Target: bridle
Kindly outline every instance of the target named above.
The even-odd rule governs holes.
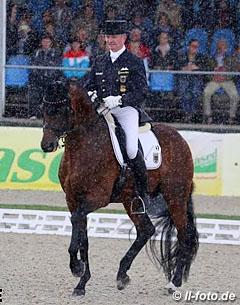
[[[74,132],[82,130],[82,128],[80,127],[73,128],[73,123],[71,119],[72,115],[74,112],[69,102],[70,98],[69,96],[66,98],[56,101],[47,101],[44,95],[43,100],[43,107],[46,106],[55,106],[61,108],[65,107],[64,112],[63,110],[64,115],[65,116],[60,119],[66,123],[63,128],[59,128],[51,124],[45,122],[45,117],[43,120],[43,130],[52,130],[58,139],[58,140],[62,140],[63,146],[65,145],[65,140],[68,135],[73,133]],[[101,111],[97,111],[99,115],[97,121],[101,118],[102,114],[107,112],[110,111],[103,107]],[[92,124],[88,126],[91,127],[95,126],[96,122]],[[97,101],[96,104],[99,104],[99,101]]]
[[[45,97],[43,97],[43,106],[54,106],[63,107],[65,108],[63,112],[64,114],[64,118],[61,120],[67,123],[64,125],[66,126],[59,128],[51,124],[45,122],[45,117],[43,120],[43,130],[49,130],[53,131],[56,135],[58,139],[62,139],[63,143],[67,135],[74,130],[71,125],[71,115],[73,111],[70,105],[69,104],[69,99],[67,98],[57,101],[47,101]]]

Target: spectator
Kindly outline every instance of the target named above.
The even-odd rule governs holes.
[[[194,75],[184,74],[179,76],[178,87],[178,91],[180,99],[180,105],[182,109],[185,113],[185,119],[184,117],[185,122],[191,122],[195,113],[198,109],[200,98],[202,94],[203,86],[203,80],[201,75]],[[199,41],[193,38],[188,45],[187,51],[182,51],[179,55],[177,61],[177,69],[188,72],[193,71],[205,71],[207,62],[205,57],[198,52],[199,46]]]
[[[183,0],[182,3],[181,16],[182,24],[184,31],[186,31],[194,27],[199,27],[199,26],[207,30],[211,33],[214,31],[215,24],[216,20],[215,11],[215,0],[206,1],[198,0],[194,1],[192,0]]]
[[[15,4],[10,3],[7,7],[7,19],[6,38],[6,44],[7,58],[8,60],[8,56],[13,55],[10,53],[13,53],[13,45],[14,47],[17,43],[17,18],[18,6]]]
[[[44,29],[44,33],[54,38],[55,37],[56,37],[55,25],[53,23],[49,23],[45,25]],[[55,40],[55,45],[58,44],[57,40],[56,42]]]
[[[229,60],[231,64],[232,69],[233,69],[232,71],[240,72],[240,41],[238,41],[238,43],[236,45],[235,51],[231,58],[230,56],[229,59]],[[237,76],[235,77],[237,89],[238,93],[240,93],[240,76]]]
[[[141,29],[137,28],[133,28],[130,33],[129,40],[127,44],[126,43],[126,48],[133,54],[142,59],[145,67],[146,73],[148,70],[148,64],[150,57],[150,48],[145,45],[142,41],[142,33]],[[149,77],[148,72],[147,74],[147,80]]]
[[[114,1],[114,2],[111,0],[105,0],[104,3],[104,11],[106,12],[107,7],[114,4],[117,10],[117,16],[121,18],[124,17],[126,17],[123,19],[128,19],[129,14],[130,12],[128,10],[128,4],[129,0]]]
[[[132,12],[129,26],[129,30],[130,30],[134,28],[139,28],[142,32],[142,40],[146,45],[151,46],[153,43],[153,25],[152,21],[148,18],[146,18],[141,10],[137,9],[136,9]]]
[[[24,0],[25,4],[33,16],[32,20],[34,28],[38,31],[38,34],[42,34],[43,32],[43,16],[44,12],[50,8],[52,4],[53,1],[51,0],[46,0],[42,1],[36,0]],[[20,0],[16,0],[18,1]]]
[[[50,10],[46,10],[42,15],[42,21],[43,25],[42,29],[42,33],[52,36],[52,37],[54,40],[55,46],[56,46],[60,47],[62,43],[57,40],[57,35],[55,26],[54,21],[54,19],[51,11]]]
[[[159,0],[140,0],[136,2],[137,1],[132,0],[128,0],[125,6],[125,18],[129,20],[134,11],[141,9],[142,12],[144,16],[144,18],[149,19],[153,22],[154,15],[156,11],[157,5],[158,7]]]
[[[9,30],[7,39],[8,43],[7,42],[8,50],[8,55],[18,55],[16,54],[32,55],[36,49],[38,45],[39,41],[36,32],[32,29],[31,24],[31,17],[30,13],[26,10],[24,10],[21,15],[18,23],[12,24],[11,26],[11,30]],[[15,6],[14,11],[16,8]]]
[[[230,8],[229,3],[225,0],[217,0],[216,3],[215,12],[214,12],[216,20],[216,27],[219,28],[231,28],[233,25],[234,16],[232,15],[234,14]]]
[[[89,57],[93,56],[92,55],[92,48],[94,44],[94,42],[90,41],[89,37],[89,33],[88,32],[84,26],[83,24],[73,35],[70,36],[76,38],[77,38],[82,45],[84,45],[85,49],[86,50]],[[65,52],[71,49],[71,45],[69,42],[64,49],[64,53]],[[69,40],[72,41],[72,39]]]
[[[90,64],[90,62],[88,54],[85,48],[85,45],[76,37],[75,36],[70,43],[71,49],[64,53],[63,55],[63,59],[62,64],[64,67],[79,68],[89,68]],[[70,70],[65,69],[64,72],[65,77],[70,78],[77,78],[79,79],[83,77],[88,72],[84,71]]]
[[[30,119],[35,119],[41,116],[40,108],[42,103],[42,99],[43,93],[47,85],[54,79],[58,79],[61,74],[58,70],[33,70],[31,75],[29,95],[29,113]],[[38,66],[59,66],[61,63],[61,55],[59,51],[55,48],[54,43],[52,36],[48,35],[43,35],[41,39],[40,47],[35,53],[32,59],[32,64]]]
[[[151,56],[149,65],[150,69],[159,70],[173,70],[175,65],[176,56],[176,52],[172,47],[169,41],[169,34],[165,32],[160,32],[157,38],[158,44],[154,49]],[[174,76],[170,73],[155,72],[150,74],[150,87],[153,92],[157,92],[153,96],[152,103],[155,104],[155,100],[159,101],[163,96],[163,95],[167,94],[168,98],[171,99],[174,92]],[[158,95],[160,91],[160,96]]]
[[[151,69],[166,70],[173,70],[175,65],[176,57],[176,53],[174,49],[172,47],[169,41],[169,34],[166,32],[160,32],[157,39],[158,43],[157,47],[156,47],[152,53],[152,56],[149,65]]]
[[[47,11],[43,12],[42,17],[42,23],[43,25],[42,30],[44,34],[45,32],[45,30],[48,24],[54,24],[54,17],[51,10],[45,10]]]
[[[87,53],[89,57],[90,58],[92,54],[93,41],[91,41],[89,37],[89,33],[85,27],[83,26],[81,26],[75,34],[74,37],[77,37],[82,46],[84,46],[84,48]]]
[[[236,36],[239,40],[240,36],[239,34],[240,32],[240,1],[236,1],[235,6],[234,4],[234,8],[232,8],[235,13],[233,27],[234,25],[235,33]]]
[[[100,23],[99,28],[100,31],[103,31],[105,27],[105,21],[107,20],[111,20],[118,19],[118,15],[117,6],[114,5],[114,4],[110,4],[105,7],[105,10],[102,22]]]
[[[118,14],[117,7],[113,4],[109,4],[111,5],[106,6],[104,17],[103,19],[105,20],[103,21],[108,20],[112,20],[116,19],[116,18]]]
[[[72,31],[71,29],[72,34],[76,32],[80,27],[84,27],[85,29],[89,34],[89,40],[94,41],[95,41],[98,31],[98,27],[97,20],[95,14],[93,5],[89,4],[87,4],[79,11],[75,19],[73,20],[72,25]]]
[[[140,28],[134,28],[130,31],[129,40],[126,46],[129,51],[133,54],[140,58],[144,61],[148,61],[150,57],[150,50],[142,41],[142,32]]]
[[[158,23],[159,15],[162,13],[166,14],[169,19],[172,26],[176,29],[181,29],[182,26],[181,21],[181,7],[173,0],[162,0],[159,5],[157,9],[156,18],[156,23]]]
[[[50,13],[52,14],[54,21],[56,33],[56,35],[55,39],[60,42],[62,47],[67,43],[69,35],[70,29],[70,23],[72,19],[72,14],[71,10],[66,4],[67,0],[55,0],[55,5],[50,9]]]
[[[97,37],[96,41],[93,45],[92,49],[91,62],[97,56],[104,54],[108,51],[109,51],[108,47],[107,47],[105,39],[105,35],[104,34],[100,32]]]
[[[156,21],[153,33],[154,33],[155,40],[156,42],[156,37],[159,33],[160,32],[165,32],[169,33],[169,37],[171,37],[172,41],[171,41],[174,47],[174,49],[178,50],[181,47],[183,34],[182,33],[178,28],[174,28],[171,23],[171,21],[167,14],[163,12],[160,12],[159,16],[158,14],[158,19],[156,19]]]
[[[204,91],[203,105],[204,111],[204,122],[210,124],[212,123],[211,102],[211,98],[213,94],[221,88],[226,92],[229,97],[230,101],[229,123],[232,124],[236,121],[236,113],[239,100],[239,97],[235,83],[233,81],[231,76],[221,75],[214,75],[211,80],[207,85]],[[236,67],[233,65],[233,61],[231,57],[227,56],[227,50],[228,46],[226,40],[222,39],[217,42],[217,51],[215,55],[212,59],[210,63],[210,69],[218,72],[221,71],[235,71]]]

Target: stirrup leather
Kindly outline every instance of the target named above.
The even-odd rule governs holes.
[[[132,201],[131,202],[131,213],[132,215],[145,214],[146,212],[146,206],[142,198],[138,195],[139,196],[134,197]],[[140,211],[136,210],[139,208],[139,202],[141,202],[142,208],[142,210]],[[134,206],[137,205],[136,207]]]

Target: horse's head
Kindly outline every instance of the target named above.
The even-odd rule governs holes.
[[[83,122],[90,121],[96,114],[93,105],[92,105],[84,87],[78,81],[72,81],[67,85],[61,81],[55,81],[49,85],[45,91],[43,102],[43,117],[44,121],[43,130],[43,135],[41,143],[41,147],[44,152],[52,152],[56,150],[58,146],[59,139],[71,131],[78,128]]]
[[[44,152],[53,152],[58,148],[58,144],[59,140],[70,127],[70,115],[71,111],[69,94],[65,84],[61,81],[57,81],[49,84],[44,93],[43,102],[43,136],[41,142],[41,147]]]

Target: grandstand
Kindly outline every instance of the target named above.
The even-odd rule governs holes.
[[[0,20],[1,29],[0,36],[0,53],[1,71],[0,75],[1,95],[0,116],[2,125],[8,124],[41,126],[41,95],[44,89],[44,85],[54,74],[43,68],[50,65],[55,69],[59,68],[59,74],[68,75],[62,69],[64,54],[70,50],[72,38],[77,37],[84,46],[84,54],[88,56],[91,64],[97,55],[106,51],[101,34],[101,29],[105,18],[123,18],[129,21],[129,34],[128,49],[144,60],[150,89],[149,98],[146,102],[146,108],[155,121],[167,122],[184,128],[214,130],[219,128],[234,131],[239,131],[240,112],[239,103],[240,86],[239,77],[240,65],[238,61],[240,50],[238,40],[238,13],[237,1],[213,1],[206,6],[200,1],[196,1],[194,6],[191,1],[140,1],[139,9],[134,8],[133,1],[125,1],[120,5],[116,5],[114,1],[92,0],[75,0],[57,1],[51,0],[37,1],[31,0],[27,1],[6,0],[1,1]],[[52,62],[48,57],[45,61],[37,57],[42,48],[41,41],[43,35],[52,36],[55,45],[51,47],[57,54]],[[85,68],[88,72],[88,67],[77,64],[82,60],[74,58],[74,64],[70,68],[81,70],[69,74],[81,78]],[[218,40],[225,40],[227,45],[225,54],[220,54],[218,48]],[[197,40],[198,45],[196,53],[191,52],[191,44],[193,40]],[[165,45],[161,40],[161,33],[166,33],[168,41]],[[203,11],[210,16],[208,20],[204,20],[201,15]],[[205,112],[211,105],[211,114]],[[38,76],[38,82],[34,81],[34,75]],[[58,11],[64,11],[59,16]]]

